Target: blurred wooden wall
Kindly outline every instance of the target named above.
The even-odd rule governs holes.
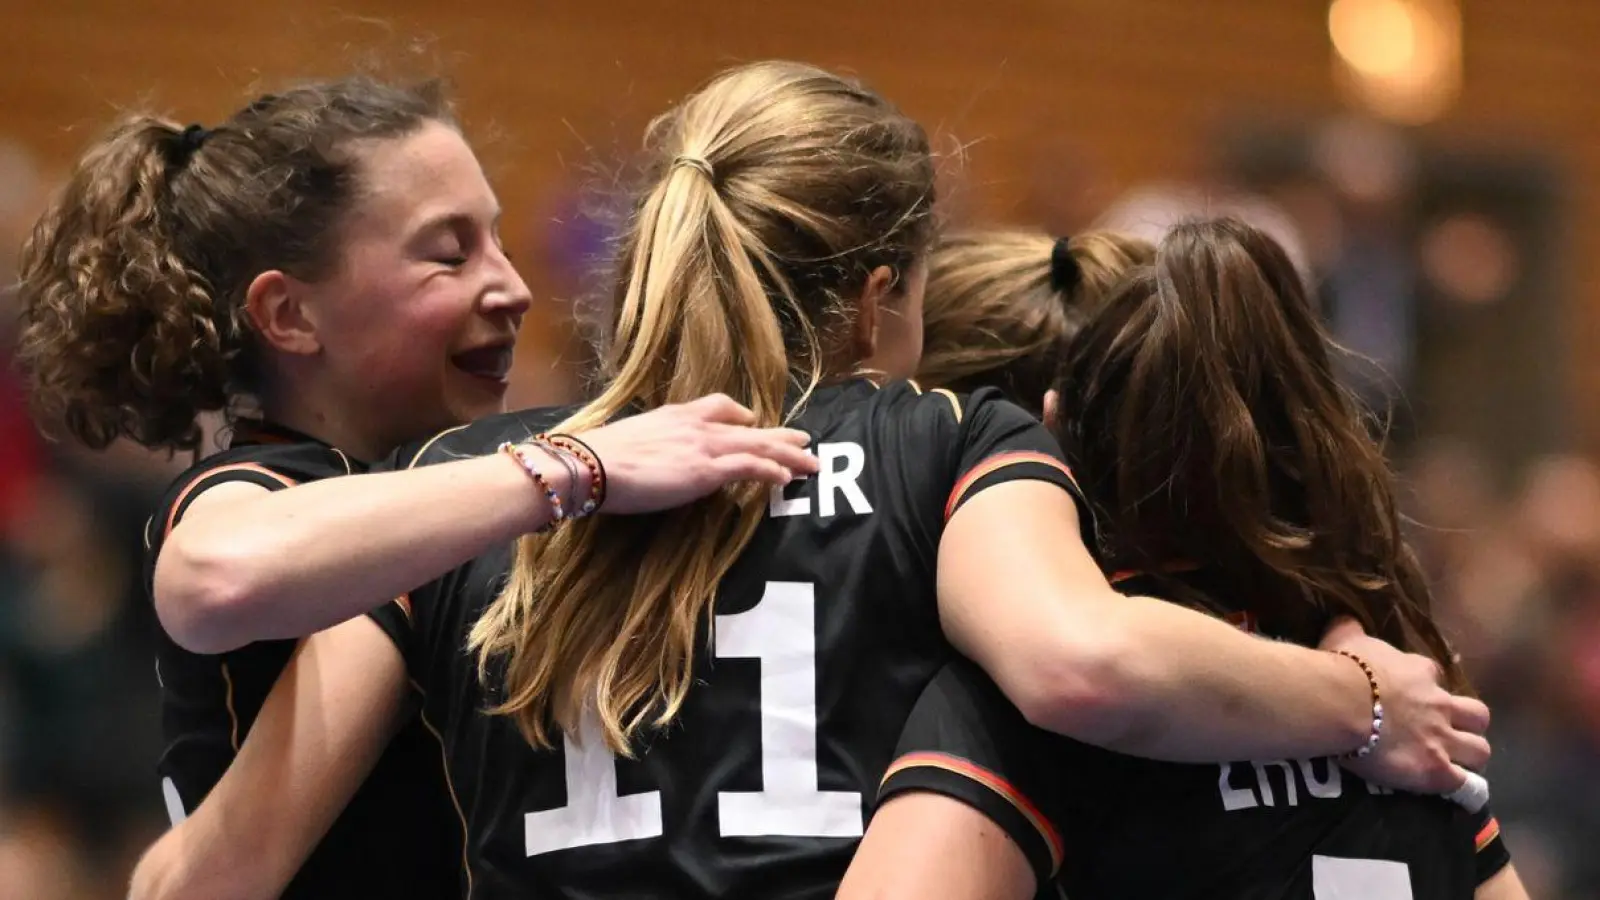
[[[455,4],[423,0],[278,0],[250,5],[194,0],[58,0],[50,5],[1,0],[6,26],[0,40],[0,133],[18,137],[54,168],[68,162],[118,108],[143,104],[208,123],[228,114],[255,84],[269,87],[290,76],[340,73],[371,48],[395,48],[416,37],[433,38],[430,53],[458,83],[469,128],[478,136],[495,135],[483,150],[506,204],[511,241],[532,248],[559,192],[594,174],[594,161],[633,148],[643,122],[719,68],[743,60],[783,55],[857,72],[941,135],[967,148],[961,205],[988,218],[1075,220],[1138,181],[1187,177],[1204,166],[1207,131],[1226,114],[1244,111],[1309,115],[1340,109],[1330,72],[1325,3],[1308,0],[808,0],[804,2],[480,0]],[[1572,285],[1582,303],[1573,312],[1574,390],[1589,437],[1600,438],[1600,354],[1587,353],[1600,325],[1600,69],[1600,4],[1587,0],[1466,0],[1466,90],[1441,130],[1550,148],[1574,177]],[[563,306],[551,301],[528,327],[529,361],[548,359],[568,345]],[[529,365],[527,399],[554,399],[571,387],[539,365]],[[523,259],[537,293],[557,292],[535,253]],[[1066,210],[1041,202],[1043,180],[1056,180],[1073,200]]]

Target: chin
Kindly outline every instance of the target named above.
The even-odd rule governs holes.
[[[505,412],[507,408],[504,396],[492,399],[475,399],[471,402],[460,404],[455,407],[456,418],[459,423],[466,423],[490,416]]]

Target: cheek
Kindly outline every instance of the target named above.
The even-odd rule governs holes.
[[[471,311],[471,303],[462,303],[441,292],[418,292],[404,298],[384,300],[367,305],[358,320],[348,323],[345,360],[364,371],[369,382],[411,385],[438,377],[451,351],[467,327]]]

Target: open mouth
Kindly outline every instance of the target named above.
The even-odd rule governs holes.
[[[449,360],[456,368],[472,376],[502,384],[507,383],[514,358],[514,346],[509,344],[499,344],[477,348],[453,355]]]

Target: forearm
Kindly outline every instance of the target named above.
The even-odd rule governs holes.
[[[145,900],[200,897],[239,900],[277,897],[286,888],[372,769],[403,719],[406,671],[398,653],[370,619],[360,617],[305,640],[272,689],[232,764],[190,817],[166,835],[142,860],[135,875],[133,897]]]
[[[1152,598],[1128,597],[1104,610],[1095,628],[1107,637],[1096,702],[1070,716],[1063,731],[1081,740],[1137,756],[1185,762],[1212,762],[1237,759],[1296,758],[1338,754],[1357,748],[1370,733],[1372,718],[1370,686],[1360,668],[1349,659],[1333,654],[1255,637],[1210,616]]]
[[[193,514],[171,535],[158,560],[154,589],[165,627],[180,643],[200,652],[221,652],[251,641],[307,635],[362,613],[440,575],[495,546],[540,526],[550,513],[525,474],[505,456],[499,455],[398,472],[327,479],[250,499],[246,515],[230,508],[201,519]]]
[[[249,876],[253,856],[245,854],[236,859],[225,859],[217,854],[197,854],[192,851],[189,840],[193,832],[186,822],[163,835],[141,858],[132,875],[128,896],[130,900],[184,900],[201,896],[215,900],[265,900],[277,896],[277,891],[259,889],[262,880]]]
[[[1478,886],[1474,894],[1475,900],[1528,900],[1529,895],[1513,865],[1507,864],[1503,869]]]

